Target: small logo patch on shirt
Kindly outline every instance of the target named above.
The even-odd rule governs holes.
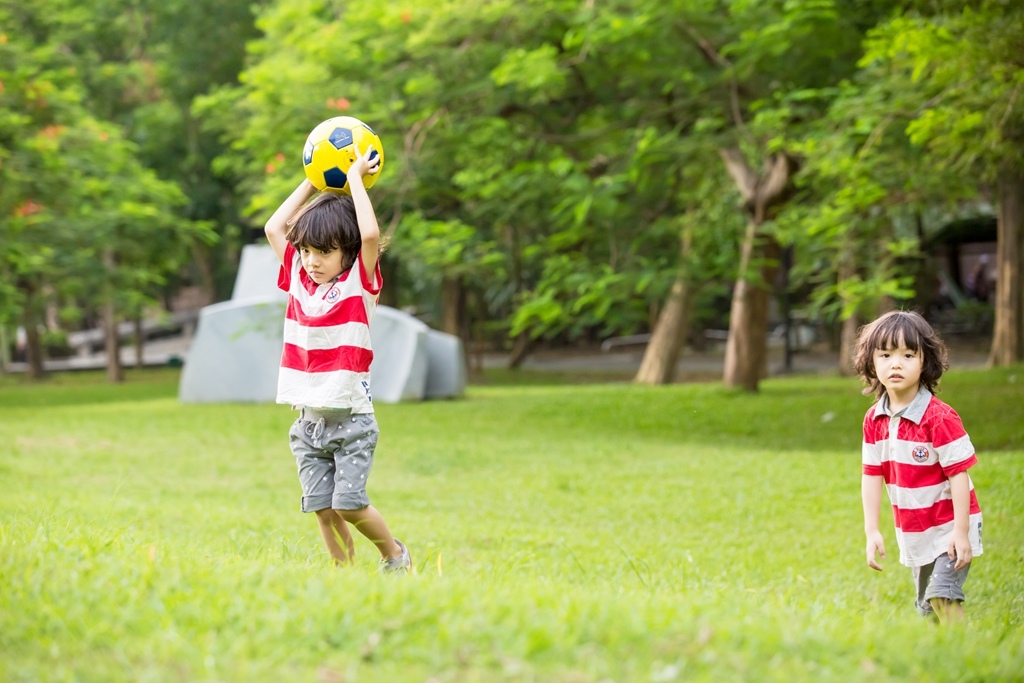
[[[340,290],[336,287],[332,287],[327,293],[324,298],[327,302],[331,304],[335,303],[339,299],[340,295]]]
[[[927,460],[929,456],[929,451],[925,446],[919,445],[914,447],[912,451],[912,455],[913,459],[917,462],[923,462]]]

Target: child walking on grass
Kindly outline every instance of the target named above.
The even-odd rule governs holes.
[[[382,284],[378,258],[382,246],[378,223],[362,177],[378,171],[380,156],[358,152],[347,174],[351,197],[324,191],[311,200],[317,190],[305,179],[278,208],[265,226],[265,234],[282,264],[277,285],[288,293],[284,330],[284,347],[279,374],[277,402],[291,405],[301,412],[289,431],[290,446],[297,463],[302,493],[301,511],[315,513],[321,535],[336,564],[347,564],[354,560],[354,546],[348,523],[374,543],[381,554],[381,569],[386,573],[410,571],[410,553],[402,542],[393,537],[381,514],[370,503],[366,490],[378,434],[371,398],[369,369],[373,357],[369,332]]]
[[[978,462],[973,447],[957,412],[934,396],[942,373],[948,368],[947,348],[923,316],[913,312],[891,311],[861,329],[855,357],[855,369],[868,385],[863,393],[875,395],[877,401],[866,413],[863,424],[862,469],[862,497],[868,566],[882,572],[878,557],[885,558],[883,538],[878,528],[883,484],[891,501],[901,564],[912,568],[916,591],[915,605],[922,616],[934,616],[943,622],[963,619],[964,586],[973,557],[982,554],[982,514],[967,470]]]

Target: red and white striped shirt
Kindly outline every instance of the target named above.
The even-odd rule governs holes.
[[[977,461],[974,448],[957,413],[922,386],[917,396],[899,417],[891,416],[886,395],[868,411],[864,418],[862,456],[863,474],[883,477],[892,506],[901,563],[911,567],[927,565],[947,551],[953,528],[954,513],[949,478],[972,467]],[[970,495],[968,536],[974,556],[982,554],[981,532],[982,516],[973,485],[968,476]]]
[[[332,282],[317,285],[303,269],[299,252],[289,243],[286,247],[277,286],[289,294],[284,323],[284,345],[279,373],[277,402],[318,408],[351,409],[354,414],[373,413],[369,386],[372,352],[369,327],[375,313],[382,280],[378,262],[372,282],[368,279],[360,255],[353,266]]]

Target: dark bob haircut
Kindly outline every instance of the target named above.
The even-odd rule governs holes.
[[[878,400],[885,394],[886,389],[875,374],[873,354],[880,349],[892,349],[902,346],[922,354],[923,363],[920,381],[932,394],[937,393],[939,381],[943,373],[949,367],[947,347],[930,324],[918,313],[910,311],[891,311],[861,328],[853,360],[855,370],[864,380],[867,385],[863,392],[866,396],[873,393]]]
[[[353,202],[350,196],[327,191],[320,193],[304,206],[295,217],[287,234],[287,239],[297,249],[305,247],[327,251],[340,248],[342,252],[342,266],[345,271],[354,264],[362,245],[362,240],[356,216]]]

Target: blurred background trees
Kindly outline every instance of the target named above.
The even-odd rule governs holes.
[[[541,344],[569,345],[637,335],[648,342],[637,382],[669,383],[683,346],[704,344],[704,330],[727,330],[725,383],[753,391],[766,373],[768,335],[799,315],[828,329],[842,370],[858,325],[888,305],[936,310],[966,278],[936,273],[936,235],[959,218],[998,217],[991,363],[1024,361],[1024,297],[1018,276],[1024,247],[1024,160],[1021,156],[1024,11],[1009,3],[670,0],[604,4],[587,0],[439,0],[427,6],[359,0],[222,1],[44,0],[28,5],[0,0],[0,328],[26,328],[33,366],[41,371],[42,337],[89,323],[134,320],[192,294],[193,306],[228,298],[242,245],[260,240],[263,221],[303,176],[299,156],[307,132],[328,116],[351,114],[371,124],[385,141],[388,167],[372,193],[382,225],[396,237],[385,266],[386,303],[411,310],[436,327],[461,336],[476,360],[484,349],[504,348],[515,366]]]

